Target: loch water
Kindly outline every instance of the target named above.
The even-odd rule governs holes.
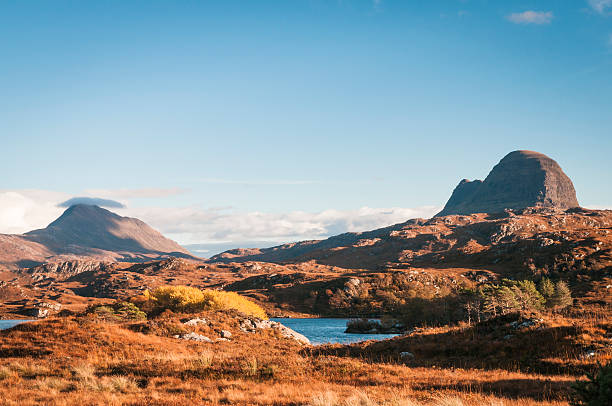
[[[315,345],[319,344],[338,343],[345,344],[369,340],[380,340],[397,336],[397,334],[354,334],[344,333],[347,323],[351,319],[333,318],[273,318],[272,320],[279,322],[288,327],[304,335]],[[8,329],[22,323],[31,321],[33,320],[0,320],[0,330]]]
[[[368,340],[380,340],[396,336],[399,334],[359,334],[345,333],[347,322],[352,319],[334,318],[273,318],[272,320],[276,321],[304,335],[310,340],[312,344],[318,344],[339,343],[344,344],[358,342]]]
[[[0,320],[0,330],[8,329],[25,322],[34,321],[32,320]]]

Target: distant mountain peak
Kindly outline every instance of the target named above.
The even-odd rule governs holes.
[[[124,217],[98,206],[89,204],[76,204],[67,208],[58,218],[43,229],[34,230],[20,236],[12,235],[0,241],[0,259],[0,263],[39,263],[46,262],[55,257],[90,257],[100,259],[127,261],[148,260],[172,256],[188,258],[195,258],[187,250],[136,218]]]
[[[562,209],[579,207],[574,186],[570,179],[563,171],[557,162],[542,153],[525,150],[517,150],[509,153],[493,168],[484,181],[478,180],[470,181],[464,178],[454,190],[444,209],[435,216],[443,216],[453,214],[461,214],[502,212],[506,209],[521,209],[529,207],[546,207]]]
[[[158,253],[173,253],[189,255],[188,251],[173,241],[168,239],[142,221],[134,218],[120,216],[108,210],[95,205],[78,204],[68,207],[61,216],[44,229],[32,231],[26,234],[27,238],[51,247],[56,251],[62,252],[73,249],[70,246],[78,246],[116,252]]]

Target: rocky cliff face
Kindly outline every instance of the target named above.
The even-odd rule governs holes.
[[[543,154],[532,151],[514,151],[505,156],[491,171],[484,181],[478,180],[470,181],[465,179],[460,182],[453,192],[445,207],[437,216],[444,216],[452,214],[489,213],[502,212],[506,209],[520,210],[529,207],[543,207],[563,209],[579,207],[574,187],[570,179],[562,170],[556,161]]]

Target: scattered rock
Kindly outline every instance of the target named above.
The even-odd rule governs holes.
[[[49,314],[49,310],[44,308],[34,308],[26,311],[27,315],[30,316],[38,318],[46,318]]]
[[[587,349],[585,353],[581,354],[580,358],[583,359],[588,359],[596,356],[599,353],[594,349]]]
[[[202,318],[193,318],[195,319],[191,319],[183,323],[184,325],[189,326],[207,325],[208,323],[208,321],[206,319]]]
[[[400,358],[403,360],[409,359],[413,359],[415,357],[413,353],[409,352],[401,352],[400,354]]]
[[[186,334],[185,334],[179,337],[184,340],[189,340],[199,342],[211,342],[213,341],[209,338],[205,336],[193,332]]]
[[[230,339],[232,337],[232,333],[230,331],[226,330],[221,330],[220,334],[222,338],[226,339]]]
[[[550,245],[554,244],[554,241],[552,239],[548,238],[542,238],[539,242],[539,246],[542,247],[550,246]]]
[[[60,311],[62,306],[61,305],[61,304],[54,303],[50,303],[42,302],[43,303],[38,304],[39,308],[46,308],[53,311]]]
[[[509,324],[512,328],[516,329],[520,329],[534,326],[538,323],[536,322],[540,322],[543,320],[533,319],[529,319],[521,322],[519,321],[514,321]]]

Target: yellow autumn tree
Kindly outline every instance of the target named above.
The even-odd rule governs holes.
[[[266,312],[259,305],[240,295],[234,292],[219,291],[209,289],[201,290],[193,287],[185,286],[161,286],[151,291],[144,291],[144,298],[155,308],[160,309],[168,309],[179,312],[197,312],[205,310],[228,310],[232,309],[250,316],[254,316],[263,319],[268,319]]]

